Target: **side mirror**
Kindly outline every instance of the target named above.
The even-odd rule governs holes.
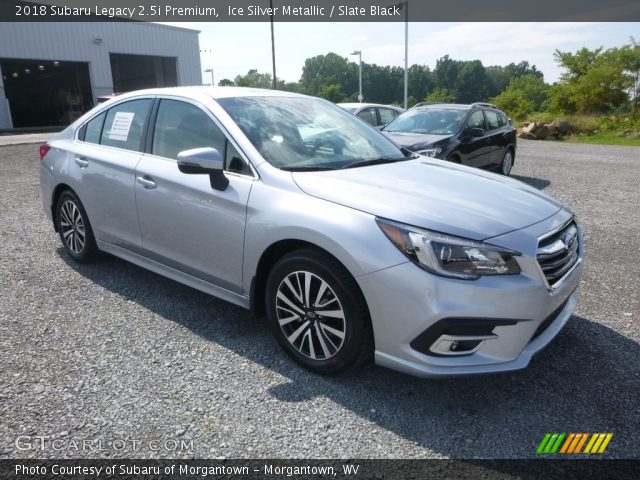
[[[481,128],[476,127],[472,127],[474,128],[469,129],[469,134],[471,138],[475,138],[484,136],[485,132],[485,130]]]
[[[208,174],[210,178],[211,187],[217,190],[225,190],[229,182],[224,173],[224,159],[217,149],[209,147],[205,147],[182,151],[178,153],[177,161],[179,171],[186,174]]]

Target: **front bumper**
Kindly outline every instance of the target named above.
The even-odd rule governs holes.
[[[466,375],[507,371],[525,368],[534,354],[546,346],[566,324],[576,307],[576,294],[583,268],[583,237],[579,235],[580,258],[573,269],[556,288],[549,290],[535,258],[537,238],[571,217],[567,212],[563,211],[555,216],[526,229],[492,239],[491,243],[513,248],[513,242],[517,241],[523,254],[518,260],[522,270],[520,275],[483,277],[474,282],[440,277],[426,272],[409,262],[363,276],[357,279],[369,306],[373,326],[376,349],[375,358],[377,364],[421,377]],[[490,338],[481,342],[471,353],[457,356],[438,355],[429,350],[417,349],[415,339],[439,322],[451,318],[486,324],[487,319],[497,321]]]

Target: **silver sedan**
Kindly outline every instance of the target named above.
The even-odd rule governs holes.
[[[371,103],[337,103],[338,106],[378,129],[380,129],[392,121],[405,111],[403,109],[393,105],[386,105]]]
[[[325,100],[290,93],[250,89],[189,87],[140,91],[124,94],[96,107],[40,148],[42,200],[68,255],[79,262],[91,261],[104,251],[267,317],[280,344],[300,365],[320,373],[336,373],[373,358],[378,364],[420,376],[458,375],[519,369],[556,336],[572,314],[583,264],[582,230],[571,212],[555,199],[518,181],[403,151],[370,126]]]

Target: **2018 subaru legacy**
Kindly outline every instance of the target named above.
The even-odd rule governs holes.
[[[582,231],[572,213],[557,200],[522,183],[487,172],[412,154],[398,147],[373,128],[326,100],[288,93],[250,89],[189,87],[140,91],[124,94],[96,107],[40,148],[43,205],[59,234],[67,254],[79,262],[94,260],[99,252],[109,253],[202,291],[254,311],[258,318],[266,315],[280,344],[298,363],[315,372],[336,373],[374,357],[377,364],[420,376],[459,375],[520,369],[561,330],[573,312],[583,263]]]

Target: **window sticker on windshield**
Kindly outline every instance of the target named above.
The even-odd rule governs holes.
[[[135,114],[134,112],[117,112],[115,116],[109,132],[109,139],[114,140],[123,141],[127,141],[132,122]]]

